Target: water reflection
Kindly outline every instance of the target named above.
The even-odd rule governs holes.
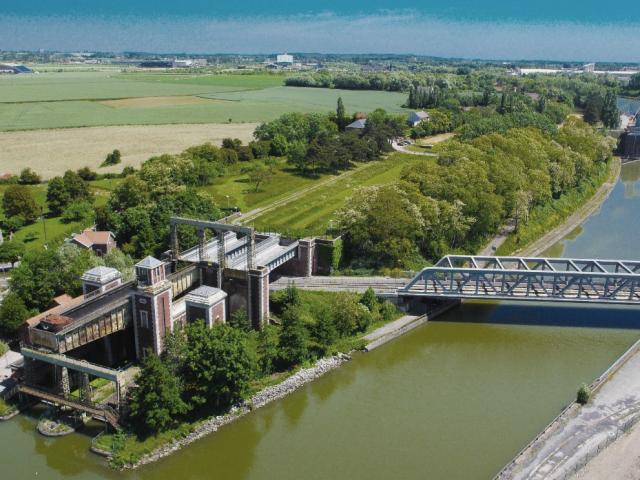
[[[635,240],[640,237],[640,176],[640,161],[623,164],[619,181],[601,208],[584,222],[580,231],[574,230],[562,240],[545,251],[543,255],[579,258],[615,258],[633,260],[640,258]]]
[[[570,304],[532,302],[465,302],[458,308],[439,318],[435,321],[508,325],[540,325],[566,327],[624,329],[640,329],[640,318],[636,307],[627,306]]]

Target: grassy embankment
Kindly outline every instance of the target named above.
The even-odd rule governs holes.
[[[310,89],[282,86],[284,77],[280,75],[259,74],[247,75],[171,74],[160,72],[138,72],[121,74],[107,71],[44,73],[40,75],[0,78],[0,131],[112,125],[145,125],[195,123],[231,123],[268,121],[286,112],[333,111],[338,97],[342,96],[348,111],[370,111],[380,107],[397,113],[405,99],[403,94],[378,91],[343,91],[331,89]]]
[[[356,189],[364,186],[381,185],[391,183],[398,179],[402,170],[408,163],[423,161],[425,158],[407,154],[393,153],[383,160],[369,164],[350,175],[339,178],[334,182],[308,192],[286,204],[257,217],[253,223],[258,229],[285,232],[300,236],[325,234],[335,212],[344,206],[348,198],[353,195]]]
[[[117,434],[102,434],[94,439],[93,444],[98,448],[112,454],[110,463],[113,467],[120,468],[137,463],[141,458],[170,443],[175,440],[186,437],[202,424],[220,412],[216,412],[189,422],[185,422],[173,429],[142,439],[132,434],[123,433]],[[347,352],[363,348],[366,343],[362,338],[387,322],[380,320],[369,326],[365,332],[349,337],[339,339],[330,349],[330,353]],[[286,371],[259,378],[253,381],[248,397],[252,396],[267,387],[280,383],[301,369],[311,367],[314,362],[308,362]],[[302,300],[312,310],[330,302],[335,294],[328,292],[312,292],[300,291]],[[257,340],[257,332],[251,332],[249,342],[255,347]],[[398,311],[394,319],[398,318],[403,314]]]
[[[588,202],[605,182],[615,182],[615,177],[619,171],[617,161],[611,161],[601,165],[598,172],[591,181],[578,188],[543,206],[536,207],[530,212],[528,222],[520,226],[517,232],[512,233],[502,245],[496,251],[496,255],[510,255],[526,247],[550,232],[561,224]]]

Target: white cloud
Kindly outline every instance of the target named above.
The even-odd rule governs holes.
[[[637,36],[638,25],[591,25],[565,22],[552,24],[452,21],[424,16],[408,11],[356,17],[337,16],[329,12],[312,16],[269,17],[224,19],[187,17],[146,19],[133,17],[120,18],[74,18],[70,17],[34,18],[0,16],[0,44],[6,51],[19,49],[130,51],[212,53],[269,53],[278,51],[344,53],[407,53],[451,57],[513,59],[530,59],[640,61],[640,44],[628,40]]]

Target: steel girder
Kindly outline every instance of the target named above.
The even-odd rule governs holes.
[[[425,268],[404,287],[398,290],[398,295],[439,298],[480,298],[502,300],[532,300],[603,303],[640,304],[640,261],[523,257],[501,257],[450,255],[443,258],[432,267]]]

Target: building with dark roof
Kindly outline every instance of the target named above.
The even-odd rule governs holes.
[[[35,73],[32,69],[24,65],[20,64],[15,64],[5,63],[0,65],[0,74],[26,74]]]

